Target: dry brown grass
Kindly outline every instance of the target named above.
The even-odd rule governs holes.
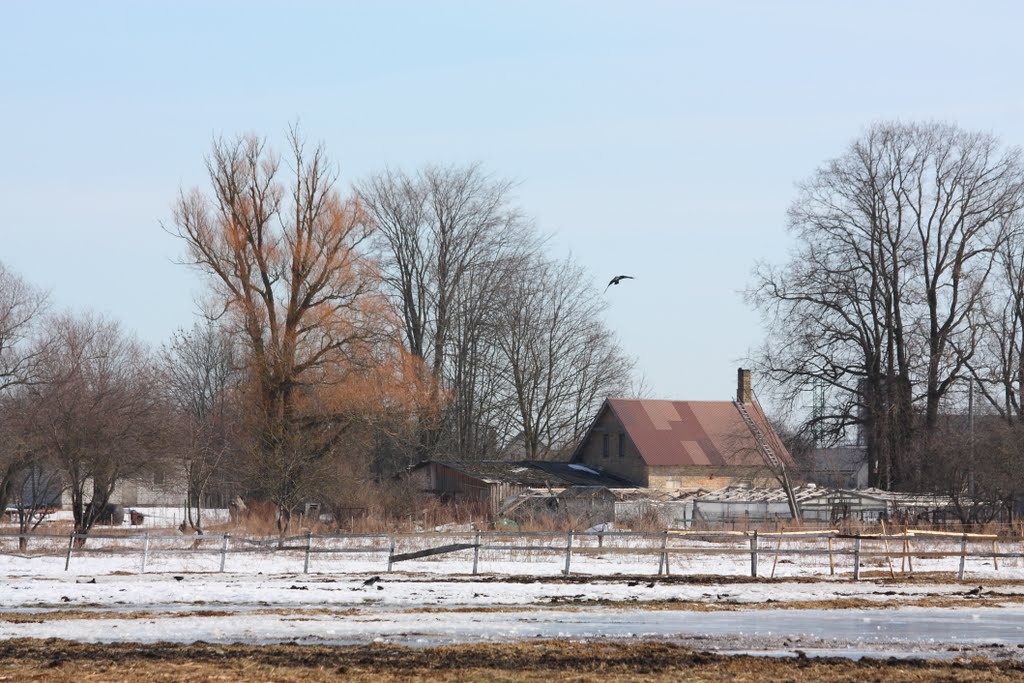
[[[433,648],[410,648],[382,645],[352,647],[212,645],[208,644],[102,645],[22,639],[0,643],[0,681],[61,681],[84,683],[99,681],[238,681],[270,680],[283,682],[345,680],[372,683],[400,681],[520,681],[549,683],[553,681],[620,683],[627,681],[675,683],[681,680],[755,682],[781,680],[798,682],[823,681],[915,683],[927,681],[998,683],[1021,680],[1024,670],[1019,662],[979,660],[957,661],[900,660],[786,659],[715,655],[668,644],[647,642],[629,643],[540,641],[527,643],[471,645]]]

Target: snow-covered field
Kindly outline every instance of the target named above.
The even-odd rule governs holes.
[[[64,638],[95,642],[239,642],[362,643],[374,641],[415,645],[539,638],[655,638],[690,643],[700,647],[774,652],[794,647],[826,653],[942,653],[951,648],[978,648],[996,643],[1001,654],[1024,651],[1024,561],[1001,557],[997,570],[991,557],[968,557],[965,583],[955,582],[960,558],[914,557],[915,577],[889,578],[889,558],[863,557],[862,581],[852,581],[851,556],[835,556],[836,576],[830,576],[827,555],[775,556],[782,545],[766,548],[759,562],[759,579],[750,579],[750,553],[732,552],[741,546],[706,543],[701,551],[670,556],[671,577],[657,575],[660,555],[594,547],[573,553],[570,577],[564,577],[564,541],[549,538],[550,551],[482,550],[477,558],[480,575],[472,576],[473,550],[402,562],[387,572],[389,546],[377,543],[374,553],[310,553],[309,573],[304,573],[305,550],[270,551],[251,545],[253,551],[225,555],[225,573],[219,571],[221,537],[210,537],[211,552],[183,555],[148,554],[146,573],[141,573],[141,552],[124,552],[135,543],[93,538],[86,547],[111,552],[74,554],[67,572],[65,552],[55,545],[51,554],[32,556],[0,555],[0,637]],[[424,540],[396,538],[396,554],[422,548]],[[150,550],[189,548],[180,542],[153,540]]]
[[[751,576],[751,541],[746,536],[676,537],[664,542],[660,534],[636,535],[574,535],[570,542],[566,534],[499,534],[483,535],[444,533],[414,535],[327,537],[290,537],[279,550],[278,539],[213,533],[199,538],[163,530],[126,535],[100,530],[91,535],[84,548],[73,548],[68,559],[68,536],[32,536],[28,553],[19,553],[15,536],[0,536],[0,573],[10,575],[63,575],[66,567],[76,573],[216,572],[222,569],[235,573],[360,573],[388,571],[390,559],[446,545],[480,543],[479,553],[469,548],[430,557],[408,559],[394,563],[394,569],[412,573],[442,575],[473,573],[526,576],[561,576],[569,566],[570,573],[597,576],[661,574],[664,552],[670,575]],[[757,553],[758,577],[851,578],[854,572],[854,539],[795,538],[761,538]],[[906,558],[899,544],[864,538],[859,543],[860,572],[864,575],[943,574],[956,579],[960,568],[960,539],[916,538]],[[972,541],[967,547],[963,565],[965,579],[1024,579],[1024,559],[1020,542],[993,546],[992,541]]]

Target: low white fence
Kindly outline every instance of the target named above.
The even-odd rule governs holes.
[[[60,558],[68,571],[77,558],[107,555],[127,560],[118,570],[152,571],[155,559],[170,556],[202,557],[211,561],[202,571],[237,571],[240,563],[269,556],[287,560],[286,570],[309,572],[312,558],[328,558],[330,573],[358,570],[346,558],[357,558],[364,563],[358,571],[367,571],[366,561],[390,572],[403,561],[436,559],[455,554],[436,564],[437,570],[450,574],[453,562],[464,562],[467,573],[480,574],[486,563],[512,558],[518,567],[539,559],[558,561],[562,575],[594,571],[585,558],[601,559],[605,569],[640,568],[632,573],[683,574],[724,574],[727,563],[732,570],[749,562],[749,576],[763,576],[769,563],[772,577],[779,563],[796,564],[813,574],[848,575],[859,580],[866,565],[890,577],[915,573],[914,561],[946,560],[941,566],[962,581],[970,563],[983,559],[997,571],[1001,561],[1024,559],[1024,538],[911,530],[902,533],[849,535],[832,530],[772,533],[744,532],[637,532],[619,531],[418,533],[414,534],[307,534],[298,536],[262,538],[229,534],[193,536],[148,533],[28,534],[31,553],[18,552],[19,533],[0,533],[0,555],[28,558]]]

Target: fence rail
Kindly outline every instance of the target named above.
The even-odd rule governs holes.
[[[342,556],[363,556],[384,561],[389,572],[399,563],[472,552],[471,574],[480,574],[481,560],[500,556],[551,557],[563,564],[561,572],[568,575],[579,569],[580,558],[606,558],[620,556],[657,559],[657,575],[688,569],[680,563],[691,558],[749,558],[749,576],[756,577],[769,560],[773,577],[780,562],[797,563],[806,558],[828,557],[827,573],[832,576],[845,567],[858,580],[865,561],[873,561],[895,579],[897,561],[900,574],[914,573],[914,561],[957,559],[956,577],[963,581],[969,561],[985,559],[998,571],[1000,560],[1024,559],[1024,537],[914,530],[887,534],[845,534],[836,530],[769,533],[686,531],[640,532],[619,531],[517,532],[509,531],[400,534],[309,534],[279,538],[253,537],[228,534],[196,536],[146,533],[34,534],[0,533],[0,555],[35,558],[63,556],[65,570],[69,570],[73,559],[84,555],[139,556],[139,572],[145,573],[159,556],[206,556],[219,561],[219,571],[226,571],[229,556],[278,555],[290,557],[300,553],[304,572],[309,573],[311,558],[334,556],[329,572],[347,571]],[[32,555],[7,550],[24,538],[44,551]],[[813,571],[826,571],[812,562]]]

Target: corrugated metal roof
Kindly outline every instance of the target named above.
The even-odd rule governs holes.
[[[435,461],[440,465],[447,467],[487,483],[503,483],[527,487],[535,487],[598,486],[612,488],[634,487],[635,484],[606,473],[600,473],[565,462],[535,461]]]
[[[768,502],[787,503],[787,496],[784,490],[780,488],[754,488],[733,486],[707,492],[701,492],[688,497],[701,502],[730,502],[743,503]],[[799,503],[800,502],[820,496],[824,491],[813,485],[794,487],[794,495]]]
[[[619,419],[646,464],[652,466],[763,466],[764,462],[755,437],[732,401],[691,401],[641,400],[608,398],[606,404]],[[769,439],[773,450],[785,466],[793,466],[793,460],[772,429],[759,406],[753,403],[747,405],[749,414]]]

